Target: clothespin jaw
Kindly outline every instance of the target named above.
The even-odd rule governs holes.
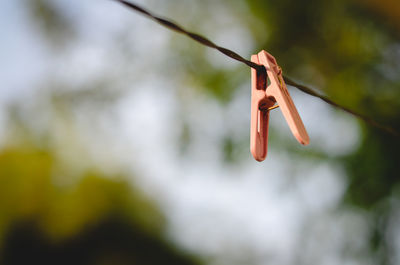
[[[309,144],[309,137],[302,121],[290,96],[283,78],[282,71],[273,56],[263,50],[256,55],[252,55],[251,61],[264,66],[267,72],[259,71],[252,68],[252,89],[251,112],[250,148],[253,156],[257,161],[263,161],[267,154],[268,120],[269,122],[269,108],[273,106],[277,102],[291,130],[297,141],[304,145]],[[268,86],[268,79],[271,81]]]

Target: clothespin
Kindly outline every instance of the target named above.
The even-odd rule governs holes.
[[[253,156],[256,160],[260,162],[264,160],[267,154],[268,132],[269,111],[279,106],[293,134],[297,141],[304,145],[309,144],[309,137],[295,106],[290,96],[283,78],[281,69],[272,55],[263,50],[256,55],[252,55],[251,61],[264,66],[267,71],[258,71],[252,68],[251,71],[252,82],[251,111],[251,116],[250,149]],[[277,102],[278,105],[273,106]]]

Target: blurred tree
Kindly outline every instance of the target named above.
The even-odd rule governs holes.
[[[123,177],[111,178],[100,173],[88,172],[79,177],[78,183],[67,185],[56,185],[56,176],[65,174],[49,151],[26,146],[5,149],[0,152],[0,240],[2,247],[1,264],[24,264],[28,263],[43,264],[194,264],[193,259],[178,252],[162,238],[163,218],[153,204],[140,191],[123,181]]]
[[[290,76],[296,77],[302,82],[320,88],[334,100],[400,130],[400,67],[399,2],[395,0],[304,1],[246,0],[248,11],[238,12],[244,5],[238,1],[222,1],[251,34],[255,51],[266,49],[276,56],[283,69]],[[1,175],[0,214],[0,230],[4,234],[15,220],[34,220],[34,227],[38,226],[46,232],[39,235],[28,225],[17,226],[6,238],[5,245],[16,246],[25,233],[30,238],[41,238],[45,233],[55,238],[68,238],[73,241],[79,235],[92,243],[95,231],[103,231],[104,227],[116,228],[119,221],[108,221],[111,213],[117,209],[117,216],[122,214],[129,222],[142,227],[146,231],[148,217],[140,215],[149,211],[122,194],[131,194],[124,184],[111,181],[96,173],[86,173],[86,177],[75,187],[57,187],[52,183],[53,161],[51,153],[38,150],[3,150],[0,160]],[[343,207],[351,207],[355,211],[362,209],[369,213],[371,224],[371,255],[381,264],[392,264],[394,256],[392,242],[387,236],[390,217],[399,210],[399,196],[400,180],[398,171],[400,163],[400,144],[399,139],[361,123],[362,131],[360,145],[352,154],[332,158],[328,152],[325,157],[341,163],[347,170],[348,186],[343,201]],[[205,60],[206,49],[196,44],[179,44],[177,40],[173,39],[168,71],[179,67],[185,79],[195,84],[211,98],[225,105],[231,100],[233,94],[248,74],[241,66],[222,69]],[[62,39],[73,31],[68,21],[50,0],[34,0],[29,5],[35,20],[49,39]],[[225,152],[226,161],[235,162],[242,140],[232,139],[224,135],[221,147]],[[182,116],[183,137],[186,142],[191,140],[190,133],[192,129]],[[203,15],[214,9],[215,1],[204,1]],[[95,230],[85,230],[86,225],[97,223]],[[310,159],[322,151],[310,150]],[[193,24],[198,27],[208,22],[200,23],[196,20]],[[42,239],[44,248],[48,248],[47,239]],[[282,139],[282,148],[289,148]],[[170,6],[178,6],[175,0]],[[15,253],[8,249],[5,253]],[[22,168],[21,161],[26,161]]]
[[[57,3],[47,0],[31,0],[29,1],[25,1],[28,6],[28,10],[35,19],[34,20],[36,26],[46,39],[50,40],[52,44],[58,47],[63,47],[76,37],[76,33],[72,23],[65,13],[57,7]]]

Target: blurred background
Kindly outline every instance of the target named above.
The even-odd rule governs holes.
[[[279,109],[271,112],[268,158],[262,163],[255,162],[249,151],[250,97],[250,68],[166,29],[113,1],[99,0],[10,0],[0,2],[0,237],[0,264],[263,264],[400,264],[400,142],[398,138],[369,126],[353,117],[293,88],[289,90],[310,136],[310,146],[302,146],[294,139]],[[400,130],[400,2],[396,0],[278,1],[245,0],[241,1],[140,0],[136,1],[157,14],[172,18],[187,29],[203,34],[220,45],[232,49],[247,58],[263,49],[274,55],[286,74],[299,82],[310,86],[343,105]]]

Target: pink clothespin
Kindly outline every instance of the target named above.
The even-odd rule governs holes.
[[[266,72],[258,71],[252,68],[251,71],[252,75],[251,118],[250,147],[252,155],[256,160],[261,162],[266,158],[267,152],[268,133],[269,111],[277,107],[280,107],[287,122],[294,136],[301,144],[305,145],[309,144],[309,137],[295,106],[290,96],[283,78],[281,69],[278,65],[274,57],[263,50],[256,55],[252,55],[251,60],[253,62],[262,65],[266,68]],[[279,106],[273,106],[277,102]]]

